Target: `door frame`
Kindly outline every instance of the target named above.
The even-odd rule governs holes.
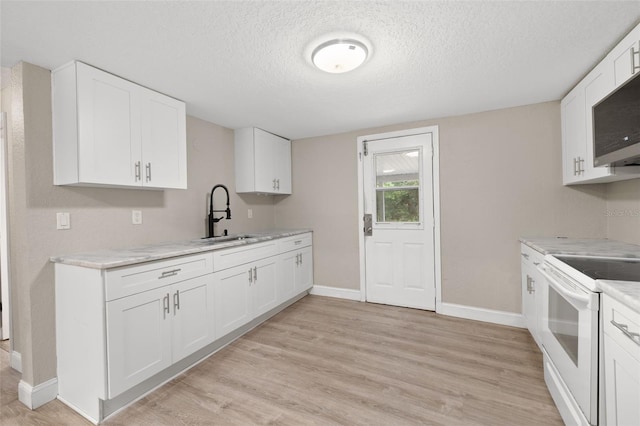
[[[409,136],[427,133],[432,133],[433,153],[432,161],[433,171],[432,181],[434,217],[434,256],[435,278],[435,306],[436,312],[440,312],[442,303],[441,284],[441,257],[440,234],[440,182],[439,159],[439,129],[437,125],[362,136],[357,137],[356,152],[358,176],[358,225],[360,288],[360,301],[366,302],[366,271],[365,242],[363,230],[364,226],[364,191],[363,185],[364,181],[363,170],[363,142],[369,141]]]
[[[2,123],[0,139],[0,279],[2,308],[2,326],[0,329],[0,339],[5,340],[10,338],[10,350],[13,351],[11,308],[11,292],[9,238],[8,213],[8,180],[7,176],[8,164],[8,114],[2,111],[0,119]]]

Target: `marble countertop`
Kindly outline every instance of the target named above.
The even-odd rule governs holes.
[[[596,281],[602,292],[622,303],[635,311],[640,313],[640,282],[619,281],[601,280]]]
[[[220,237],[204,239],[199,239],[177,242],[167,242],[130,248],[112,249],[51,257],[51,262],[97,269],[108,269],[185,255],[196,254],[245,245],[312,232],[310,229],[274,229],[270,230],[251,232],[231,235],[227,237]],[[237,236],[244,236],[244,239],[237,239],[229,240]]]
[[[587,256],[632,258],[640,258],[640,246],[606,239],[584,239],[562,238],[523,238],[519,241],[535,250],[544,254],[557,254]],[[603,292],[640,313],[640,282],[597,280],[597,284]]]
[[[530,238],[524,237],[519,240],[526,245],[539,252],[545,254],[558,254],[588,256],[611,257],[617,257],[640,258],[640,245],[632,244],[605,239],[581,239],[557,237],[539,238]]]

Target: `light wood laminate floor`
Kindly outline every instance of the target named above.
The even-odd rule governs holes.
[[[562,425],[561,420],[543,381],[542,355],[526,330],[436,315],[431,312],[313,296],[308,296],[193,368],[108,420],[107,425],[239,425],[268,424],[301,425],[309,424],[376,425]],[[8,367],[8,353],[1,352],[0,425],[85,425],[89,423],[57,400],[31,412],[16,400],[19,375]]]

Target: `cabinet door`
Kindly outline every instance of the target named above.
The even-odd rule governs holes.
[[[296,271],[295,292],[297,294],[310,289],[313,284],[313,266],[312,247],[307,247],[299,251],[299,263]]]
[[[182,282],[171,287],[171,302],[173,357],[174,363],[202,348],[215,340],[214,295],[213,279],[211,274]]]
[[[279,137],[257,128],[254,131],[254,156],[255,178],[255,192],[276,193],[276,173],[274,169],[277,145],[279,141]]]
[[[586,151],[585,118],[585,106],[584,91],[582,86],[578,86],[563,100],[561,105],[562,123],[563,165],[563,183],[566,185],[580,181],[581,175],[579,166],[580,159],[584,160]]]
[[[81,63],[77,63],[78,138],[81,143],[78,153],[79,182],[118,185],[140,185],[136,179],[136,165],[141,159],[139,103],[137,95],[138,86],[115,76]]]
[[[276,285],[277,279],[277,257],[271,257],[259,261],[254,264],[254,273],[252,287],[253,309],[253,316],[254,318],[265,313],[274,308],[278,305]]]
[[[216,337],[220,338],[231,332],[252,320],[252,310],[251,285],[253,281],[253,265],[247,264],[217,272],[213,274],[215,307],[215,321]]]
[[[279,257],[278,267],[277,286],[276,288],[278,303],[282,303],[295,295],[295,287],[296,274],[299,262],[299,251],[291,251],[283,254]]]
[[[537,325],[538,324],[537,320],[536,297],[535,289],[536,281],[528,265],[523,262],[521,267],[522,269],[522,311],[528,329],[536,342],[539,342]]]
[[[169,310],[169,289],[165,287],[160,289],[152,290],[106,303],[107,325],[108,395],[112,398],[159,372],[171,365],[171,314]]]
[[[604,354],[605,360],[605,397],[607,424],[612,426],[619,425],[640,425],[640,360],[634,358],[609,335],[605,334]]]
[[[615,87],[622,85],[633,75],[640,72],[640,25],[638,25],[613,49],[610,56],[604,60],[613,62]]]
[[[140,87],[141,110],[142,160],[141,171],[142,185],[149,187],[187,189],[185,110],[185,103],[159,93]]]
[[[291,179],[291,141],[282,138],[278,138],[274,143],[275,149],[275,159],[274,157],[275,164],[274,169],[276,181],[276,192],[280,194],[291,194],[292,190]]]

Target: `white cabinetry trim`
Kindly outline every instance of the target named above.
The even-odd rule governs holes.
[[[442,302],[437,310],[437,313],[450,316],[498,324],[521,328],[526,328],[525,318],[520,314],[510,312],[494,310],[450,303]]]
[[[361,294],[360,290],[348,289],[325,286],[314,285],[311,289],[310,294],[314,295],[331,297],[352,300],[361,301]]]
[[[55,399],[58,393],[58,382],[56,377],[43,383],[33,386],[22,380],[19,382],[18,391],[19,401],[32,410],[37,408]]]
[[[11,368],[21,373],[22,373],[22,368],[21,353],[20,353],[16,351],[12,351],[11,353],[10,362]]]

